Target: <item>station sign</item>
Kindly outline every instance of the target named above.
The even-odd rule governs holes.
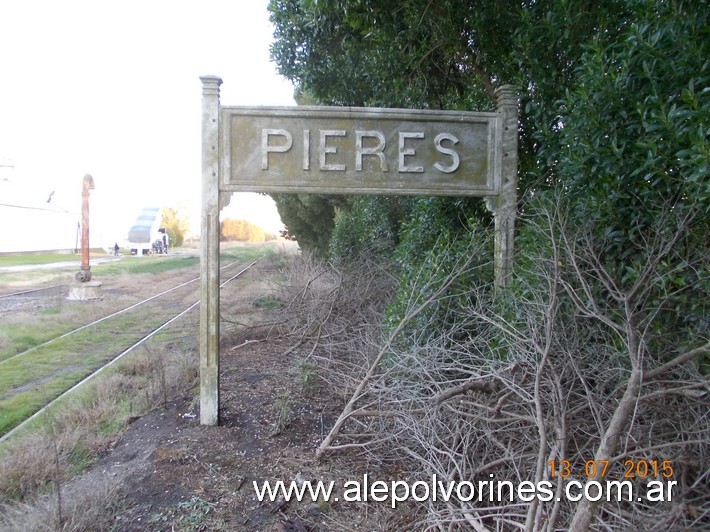
[[[361,194],[386,194],[492,196],[497,194],[500,184],[500,128],[495,126],[501,115],[497,113],[331,107],[304,107],[221,108],[220,127],[221,176],[220,191],[238,191]]]
[[[496,286],[504,286],[511,276],[514,253],[514,231],[517,203],[518,99],[513,87],[503,86],[496,90],[497,112],[476,112],[337,107],[245,107],[223,106],[219,97],[222,80],[215,76],[203,76],[202,81],[202,178],[200,344],[200,422],[204,425],[216,425],[219,419],[220,397],[220,221],[220,212],[235,192],[473,196],[486,197],[486,205],[494,212],[494,276]]]

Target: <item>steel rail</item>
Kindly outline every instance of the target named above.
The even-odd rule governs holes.
[[[58,396],[28,418],[0,437],[0,444],[1,444],[22,428],[41,415],[59,401],[94,378],[123,357],[145,342],[160,331],[186,314],[201,303],[199,299],[184,310],[180,312],[152,331],[133,344],[111,360]],[[252,262],[238,273],[220,284],[221,288],[247,271],[264,257],[260,257]]]
[[[6,294],[0,294],[0,299],[27,294],[39,291],[48,290],[63,287],[69,285],[66,283],[55,285],[44,287],[31,289],[12,293]]]

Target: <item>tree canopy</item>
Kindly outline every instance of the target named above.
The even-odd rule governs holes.
[[[707,10],[697,3],[647,0],[607,0],[591,3],[561,0],[527,2],[470,0],[419,0],[368,2],[360,0],[271,0],[269,7],[275,31],[271,54],[282,74],[296,83],[300,90],[324,104],[477,110],[492,110],[494,87],[506,83],[520,88],[520,198],[556,187],[577,198],[592,213],[605,209],[606,232],[617,236],[615,252],[617,256],[652,225],[659,209],[671,209],[676,202],[708,204],[707,179],[708,49]],[[327,200],[280,200],[299,222],[286,223],[291,234],[309,241],[329,239],[334,212],[325,207]],[[466,212],[485,222],[489,216],[470,201]],[[372,228],[360,222],[361,232],[350,237],[367,241]],[[354,206],[375,213],[366,200]],[[316,226],[321,236],[309,232]]]
[[[521,204],[549,193],[571,202],[580,224],[594,223],[594,236],[607,265],[626,281],[633,284],[651,234],[675,231],[672,220],[690,219],[687,232],[668,267],[670,286],[707,285],[698,266],[706,252],[710,208],[707,125],[710,117],[709,36],[706,7],[695,2],[648,0],[606,0],[590,3],[562,0],[531,1],[419,0],[368,2],[360,0],[271,0],[269,7],[276,32],[271,54],[281,73],[296,83],[300,92],[324,104],[484,110],[493,108],[493,89],[503,83],[516,85],[520,90],[519,153],[519,194]],[[289,232],[308,247],[336,259],[354,251],[369,250],[396,255],[404,285],[427,254],[435,254],[480,226],[489,226],[491,217],[479,200],[400,200],[330,198],[326,196],[280,195],[276,199]],[[702,321],[704,305],[684,305],[682,296],[674,313]]]

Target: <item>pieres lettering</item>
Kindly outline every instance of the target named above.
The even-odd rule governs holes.
[[[424,173],[427,162],[437,171],[448,174],[455,172],[460,166],[460,157],[455,147],[460,141],[455,135],[447,132],[438,133],[428,144],[424,132],[401,131],[396,133],[396,149],[387,145],[387,139],[381,131],[371,130],[320,129],[312,135],[309,129],[302,130],[302,154],[290,153],[294,145],[294,134],[285,129],[265,129],[261,129],[261,170],[268,170],[270,162],[277,163],[279,157],[301,157],[303,171],[311,170],[312,163],[319,171],[345,171],[354,167],[356,172],[363,172],[363,161],[367,158],[372,158],[375,168],[382,172],[388,172],[392,168],[401,173]],[[433,143],[434,154],[427,156],[426,150],[430,151]],[[343,146],[352,146],[350,151]],[[354,137],[354,141],[345,142]]]

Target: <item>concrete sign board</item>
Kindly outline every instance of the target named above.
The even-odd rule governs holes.
[[[259,108],[223,107],[221,111],[221,147],[222,173],[221,191],[236,191],[363,194],[393,194],[491,196],[497,194],[500,181],[500,139],[496,137],[498,113],[485,113],[333,107]]]

